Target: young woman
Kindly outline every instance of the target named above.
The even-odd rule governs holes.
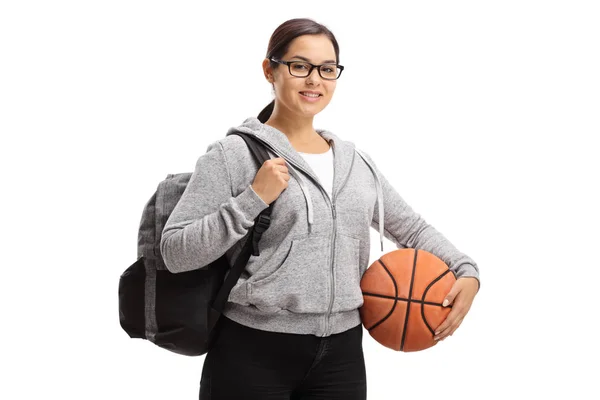
[[[420,248],[435,254],[446,263],[458,279],[448,297],[453,309],[438,331],[437,339],[442,340],[456,330],[469,309],[479,287],[479,271],[475,262],[455,247],[407,205],[378,169],[372,159],[353,144],[326,130],[313,128],[313,118],[330,103],[343,68],[339,63],[339,47],[334,35],[324,26],[309,19],[292,19],[279,26],[272,35],[263,65],[264,76],[274,89],[275,99],[257,116],[246,119],[242,125],[230,129],[225,137],[209,145],[207,152],[198,159],[195,170],[182,197],[166,223],[161,240],[162,256],[169,271],[178,272],[201,268],[225,254],[232,266],[258,214],[273,203],[270,226],[261,237],[258,256],[251,256],[244,272],[232,290],[220,321],[217,339],[205,357],[200,386],[200,399],[345,399],[365,399],[367,391],[362,342],[363,331],[358,308],[364,304],[359,282],[369,263],[370,227],[377,229],[399,248]],[[242,131],[261,141],[273,157],[257,168],[244,139],[231,133]]]

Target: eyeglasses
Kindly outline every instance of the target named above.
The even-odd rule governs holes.
[[[287,61],[277,60],[270,58],[271,61],[288,66],[289,73],[293,76],[298,77],[305,77],[309,76],[314,68],[318,70],[320,77],[326,80],[335,80],[339,78],[344,68],[342,65],[332,64],[327,64],[315,65],[308,62],[300,61]]]

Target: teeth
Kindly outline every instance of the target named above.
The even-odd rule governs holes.
[[[311,93],[302,92],[300,93],[308,97],[319,97],[319,94],[315,94]]]

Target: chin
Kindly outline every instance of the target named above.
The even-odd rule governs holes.
[[[308,117],[316,115],[323,111],[326,107],[328,105],[324,104],[326,105],[321,105],[318,107],[303,106],[298,108],[297,111],[298,114],[304,117]]]
[[[316,111],[309,111],[303,112],[305,111],[299,111],[297,114],[302,117],[304,118],[308,118],[313,117],[318,114],[323,110],[321,109]]]

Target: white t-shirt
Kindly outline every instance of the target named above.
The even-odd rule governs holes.
[[[319,180],[330,197],[332,197],[333,173],[333,152],[332,154],[331,146],[327,152],[318,154],[298,152],[305,160],[316,174]]]

